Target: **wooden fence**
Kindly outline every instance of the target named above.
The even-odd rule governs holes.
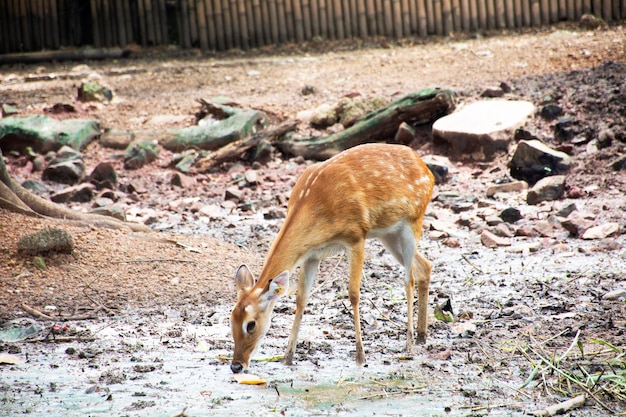
[[[434,35],[447,35],[453,32],[470,32],[482,30],[526,27],[546,25],[562,21],[575,21],[587,12],[611,22],[626,19],[626,0],[0,0],[0,53],[39,51],[46,49],[88,45],[99,47],[125,46],[133,43],[145,46],[177,44],[184,48],[196,47],[206,50],[246,49],[289,42],[302,42],[316,38],[328,39],[367,38],[378,36],[397,38]]]

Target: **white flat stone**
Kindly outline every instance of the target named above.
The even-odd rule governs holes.
[[[491,160],[498,151],[506,152],[516,129],[524,125],[528,117],[534,113],[535,107],[532,103],[525,101],[493,100],[484,100],[467,105],[456,112],[438,119],[433,125],[433,137],[442,140],[450,145],[451,154],[454,158],[466,160]]]

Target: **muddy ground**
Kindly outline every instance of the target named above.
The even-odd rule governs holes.
[[[96,72],[112,87],[116,98],[109,105],[77,105],[78,116],[99,118],[105,128],[128,129],[180,127],[192,123],[198,97],[228,96],[241,105],[267,111],[274,124],[352,93],[391,99],[426,87],[439,86],[457,91],[459,105],[477,100],[484,88],[504,82],[513,87],[509,97],[531,100],[539,109],[550,95],[576,120],[576,140],[555,141],[552,123],[535,116],[525,128],[574,157],[575,167],[568,176],[569,196],[559,201],[528,206],[523,192],[485,198],[485,187],[507,178],[508,154],[486,163],[453,162],[451,180],[438,186],[427,215],[448,224],[455,240],[432,239],[426,230],[420,249],[433,262],[430,309],[450,301],[455,322],[440,322],[431,312],[428,340],[412,358],[404,355],[406,312],[401,268],[376,241],[368,242],[361,304],[367,367],[354,366],[354,334],[347,292],[345,258],[340,254],[323,263],[302,326],[295,365],[290,368],[272,360],[285,350],[296,300],[294,296],[278,302],[272,326],[249,371],[268,381],[263,387],[235,384],[226,361],[233,347],[228,320],[235,294],[232,274],[243,261],[257,272],[282,220],[265,214],[284,209],[284,198],[308,162],[280,154],[258,170],[259,186],[245,188],[244,195],[254,208],[224,204],[224,189],[251,165],[231,162],[209,173],[192,175],[196,182],[183,188],[171,186],[171,154],[162,150],[158,161],[137,171],[124,171],[118,151],[92,143],[85,151],[87,173],[102,159],[114,162],[122,185],[133,184],[140,192],[120,194],[118,202],[131,220],[150,224],[153,233],[137,234],[28,218],[0,210],[0,322],[4,328],[34,328],[35,337],[20,342],[0,342],[0,352],[14,355],[24,363],[0,366],[0,410],[3,415],[59,416],[358,415],[523,415],[585,393],[587,404],[569,415],[598,416],[625,413],[626,305],[618,290],[626,288],[625,216],[626,177],[608,165],[625,151],[626,61],[623,26],[592,32],[564,26],[538,31],[422,41],[318,43],[212,56],[169,50],[142,51],[129,60],[108,62],[54,63],[38,66],[0,67],[0,102],[15,103],[21,114],[38,114],[55,103],[73,101],[79,80],[66,74]],[[73,255],[47,255],[43,271],[16,252],[16,242],[25,232],[52,225],[66,227],[77,242]],[[527,227],[541,232],[509,238],[513,246],[489,249],[480,243],[480,232],[489,227],[483,219],[509,206],[518,207],[524,218],[515,228]],[[596,223],[619,222],[623,234],[589,242],[569,235],[554,218],[558,210],[570,203]],[[6,155],[10,171],[19,180],[39,177],[20,156]],[[445,149],[420,136],[412,145],[421,154],[445,154]],[[471,203],[464,213],[444,197],[452,192]],[[613,128],[618,137],[599,146],[597,137],[604,128]],[[43,321],[24,311],[23,304],[60,319]],[[315,86],[315,94],[301,94],[306,85]],[[73,203],[72,207],[86,211],[90,205]],[[51,192],[63,186],[47,184]]]

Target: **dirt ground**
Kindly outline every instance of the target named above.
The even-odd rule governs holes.
[[[174,50],[146,50],[127,60],[0,67],[0,103],[14,103],[22,114],[38,114],[57,102],[74,102],[79,73],[98,73],[116,94],[110,105],[75,103],[79,117],[97,118],[105,129],[165,128],[192,124],[199,99],[225,95],[241,105],[266,111],[274,124],[352,93],[391,99],[434,85],[456,91],[459,105],[477,100],[485,88],[505,82],[513,88],[508,97],[531,100],[539,109],[550,95],[576,120],[577,142],[554,141],[553,124],[536,115],[525,127],[551,145],[569,152],[576,162],[567,182],[572,192],[564,200],[528,207],[522,194],[506,194],[490,200],[485,197],[486,187],[507,177],[508,154],[488,163],[452,163],[451,180],[436,187],[435,197],[455,193],[472,204],[468,212],[460,213],[443,198],[434,198],[427,216],[453,225],[457,245],[423,236],[420,249],[433,262],[430,309],[449,300],[456,319],[450,324],[430,317],[429,339],[412,358],[404,354],[406,310],[401,268],[377,242],[368,242],[361,300],[367,367],[355,367],[353,326],[347,294],[345,258],[340,254],[323,263],[302,325],[295,367],[265,360],[284,353],[293,315],[295,296],[278,303],[271,329],[250,370],[268,382],[262,387],[235,384],[226,361],[233,348],[228,319],[235,297],[233,273],[244,262],[257,272],[282,221],[265,214],[281,208],[296,178],[310,162],[280,154],[257,171],[261,184],[245,190],[246,200],[256,202],[254,211],[224,204],[224,190],[251,166],[233,162],[208,173],[192,175],[196,182],[184,188],[171,186],[171,153],[163,150],[157,162],[135,171],[124,170],[119,151],[92,143],[84,152],[88,173],[102,159],[113,162],[122,185],[133,184],[139,193],[119,195],[129,220],[147,223],[155,231],[143,234],[75,226],[0,211],[0,323],[6,329],[36,325],[37,337],[21,342],[0,342],[0,351],[18,356],[25,363],[0,366],[0,411],[5,415],[57,416],[64,415],[193,416],[216,415],[473,415],[519,416],[585,393],[587,404],[568,415],[597,416],[626,413],[626,305],[623,297],[605,297],[626,287],[625,210],[626,177],[608,164],[626,151],[626,31],[622,25],[598,31],[581,31],[570,25],[550,29],[464,38],[307,44],[210,56]],[[75,253],[45,256],[46,269],[37,269],[31,258],[17,255],[16,242],[24,233],[48,226],[65,227],[75,239]],[[528,227],[552,226],[541,234],[513,237],[511,248],[488,249],[479,242],[487,213],[518,206]],[[620,235],[590,242],[573,237],[555,223],[555,212],[570,202],[596,223],[618,222]],[[20,156],[4,155],[11,173],[19,180],[39,177]],[[421,137],[412,144],[420,154],[446,154],[444,149]],[[609,127],[619,134],[613,142],[598,147],[598,132]],[[24,305],[59,319],[41,320],[24,310]],[[305,86],[315,86],[315,94],[301,94]],[[540,249],[530,252],[523,246],[536,243]],[[90,205],[73,203],[72,208],[87,210]],[[48,183],[51,192],[62,186]]]

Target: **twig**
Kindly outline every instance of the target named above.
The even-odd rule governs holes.
[[[26,312],[31,315],[38,318],[42,318],[48,320],[54,320],[56,319],[43,313],[25,304],[21,304],[21,308]]]
[[[463,254],[461,254],[462,259],[464,260],[471,266],[479,272],[479,273],[484,274],[484,272],[478,267],[474,264]]]
[[[130,260],[116,261],[112,261],[110,262],[114,264],[129,263],[141,263],[162,262],[168,262],[191,263],[196,263],[196,261],[194,260],[189,260],[169,258],[154,258],[152,259],[142,259]]]
[[[171,417],[186,417],[186,411],[187,407],[184,407],[182,411],[179,412],[172,415]]]
[[[595,400],[601,407],[610,412],[614,412],[614,410],[609,407],[600,400],[594,393],[590,391],[588,387],[583,383],[562,370],[545,358],[534,349],[530,347],[534,354],[536,355],[550,368],[567,379],[569,381],[579,386],[584,392]]]
[[[538,410],[531,413],[536,417],[553,416],[560,414],[564,414],[569,411],[573,409],[581,407],[585,404],[586,400],[586,396],[582,393],[581,395],[560,403],[547,407],[542,410]]]

